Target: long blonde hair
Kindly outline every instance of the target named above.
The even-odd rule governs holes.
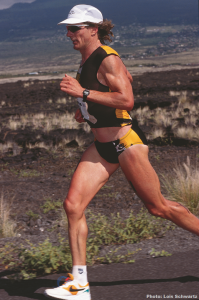
[[[101,43],[104,44],[105,44],[105,41],[107,41],[111,42],[114,35],[112,31],[112,29],[114,26],[111,20],[104,19],[103,22],[104,23],[98,24],[87,22],[85,23],[87,24],[91,27],[98,27],[98,37]]]

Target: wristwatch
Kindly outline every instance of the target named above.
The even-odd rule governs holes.
[[[87,89],[86,88],[83,92],[83,101],[84,103],[87,99],[87,97],[90,93],[91,92]]]

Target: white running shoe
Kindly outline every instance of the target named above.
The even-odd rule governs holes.
[[[65,283],[62,285],[56,288],[50,289],[45,290],[44,294],[48,297],[52,298],[68,300],[91,300],[91,298],[89,284],[88,282],[85,286],[81,286],[74,278],[73,275],[69,273]]]

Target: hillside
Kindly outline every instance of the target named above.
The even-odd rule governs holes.
[[[198,20],[198,1],[196,0],[144,0],[134,0],[130,1],[124,0],[122,3],[118,0],[94,0],[96,1],[87,0],[86,3],[94,5],[100,9],[103,13],[105,18],[112,19],[114,24],[119,25],[126,25],[135,23],[139,23],[145,25],[183,24],[197,24]],[[25,37],[29,38],[33,36],[38,36],[45,31],[47,35],[55,34],[53,33],[58,30],[57,23],[62,20],[65,19],[70,8],[74,5],[81,2],[74,0],[70,1],[62,0],[37,0],[30,4],[20,3],[16,4],[10,8],[0,11],[0,41],[10,41],[22,39]]]

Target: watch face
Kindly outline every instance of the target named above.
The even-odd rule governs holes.
[[[89,90],[84,90],[83,95],[87,96],[91,93],[90,92]]]

